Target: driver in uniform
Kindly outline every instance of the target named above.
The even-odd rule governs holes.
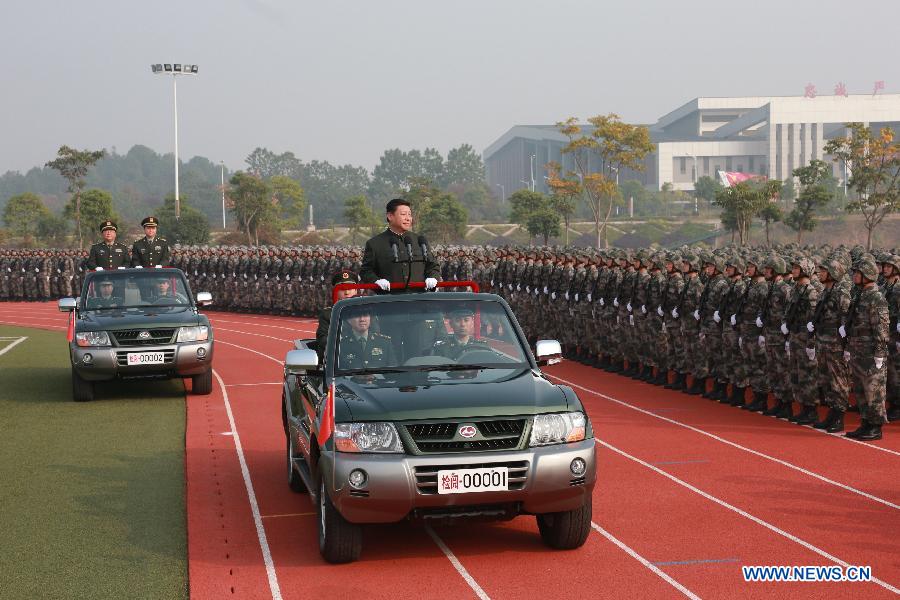
[[[349,309],[350,315],[346,319],[341,328],[339,351],[339,369],[350,369],[373,368],[397,365],[392,342],[390,337],[370,330],[371,318],[368,306]]]
[[[176,304],[187,304],[188,300],[183,294],[176,292],[171,289],[171,281],[167,278],[161,278],[156,281],[154,285],[153,293],[151,297],[151,302],[155,304],[162,304],[174,302]]]
[[[466,352],[474,350],[492,350],[488,344],[475,338],[475,311],[470,308],[453,309],[449,314],[448,320],[453,333],[448,339],[436,341],[432,349],[432,355],[439,356],[456,360]]]
[[[114,284],[109,278],[104,278],[98,282],[99,295],[89,300],[89,309],[116,307],[122,305],[122,299],[113,295]]]

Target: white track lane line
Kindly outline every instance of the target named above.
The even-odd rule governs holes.
[[[262,337],[275,340],[284,342],[293,343],[293,340],[271,336],[263,334],[253,333],[244,331],[229,329],[214,326],[214,331],[224,331],[243,334],[244,335],[249,335],[258,337]]]
[[[283,365],[283,361],[275,358],[270,355],[236,344],[228,342],[221,340],[215,340],[215,343],[228,345],[243,350],[262,356],[266,358],[275,362],[280,365]]]
[[[433,530],[430,525],[424,525],[428,534],[445,555],[457,571],[463,578],[479,599],[484,600],[490,600],[490,598],[466,569],[451,550]]]
[[[699,597],[689,590],[684,586],[647,560],[633,549],[625,544],[594,522],[592,520],[591,527],[596,531],[622,550],[665,581],[674,587],[687,597],[693,600],[700,600]]]
[[[700,434],[724,444],[746,452],[758,457],[768,460],[808,476],[858,495],[896,510],[900,510],[900,505],[821,475],[794,464],[749,448],[693,426],[652,412],[623,401],[579,385],[569,381],[552,375],[548,376],[568,385],[596,395],[602,398],[655,418]]]
[[[6,353],[19,344],[23,342],[28,339],[26,335],[25,337],[16,338],[15,340],[0,351],[0,356]],[[4,339],[6,342],[9,338]]]
[[[68,328],[65,326],[50,324],[34,325],[24,324],[20,321],[14,321],[0,320],[0,324],[3,324],[21,327],[31,328],[38,329],[48,329],[48,328],[65,330]],[[46,322],[49,323],[49,320]]]
[[[215,325],[215,321],[218,321],[222,323],[248,325],[255,327],[263,327],[272,328],[290,331],[314,331],[314,328],[305,327],[287,327],[258,323],[238,321],[234,321],[216,318],[209,318]]]
[[[257,501],[244,454],[240,437],[236,425],[225,384],[218,372],[214,368],[213,373],[221,389],[224,403],[233,435],[234,442],[254,521],[260,546],[264,561],[271,594],[273,600],[281,600],[282,597],[270,549],[268,543]]]
[[[806,548],[822,557],[846,568],[852,565],[846,562],[768,522],[728,503],[674,476],[669,473],[601,440],[597,439],[596,443],[621,455],[655,472],[713,502],[746,518]],[[871,581],[896,594],[900,594],[900,590],[889,583],[873,577]]]

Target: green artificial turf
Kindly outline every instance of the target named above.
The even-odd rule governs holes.
[[[77,404],[71,400],[71,377],[66,341],[63,333],[0,326],[0,337],[28,335],[28,339],[0,356],[0,598],[184,598],[188,596],[184,480],[184,390],[181,381],[111,383],[99,385],[94,402]],[[0,352],[11,342],[0,338]]]

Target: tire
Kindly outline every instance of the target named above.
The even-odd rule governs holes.
[[[88,402],[94,400],[94,383],[86,380],[81,377],[73,367],[71,372],[72,376],[72,388],[73,400],[76,402]]]
[[[292,437],[288,434],[286,442],[286,459],[288,475],[288,483],[290,490],[296,493],[302,493],[307,491],[307,487],[297,471],[293,467],[293,457],[294,459],[293,442]]]
[[[319,495],[317,505],[317,525],[320,553],[325,560],[330,563],[346,563],[355,561],[359,558],[362,546],[362,529],[360,525],[349,522],[343,518],[333,505],[327,493],[325,477],[319,476]]]
[[[585,543],[591,528],[591,521],[592,503],[589,497],[587,503],[579,508],[569,511],[535,515],[542,540],[547,546],[557,549],[573,549],[581,547]]]
[[[209,395],[212,391],[212,371],[211,369],[202,374],[192,376],[192,394],[197,395]]]

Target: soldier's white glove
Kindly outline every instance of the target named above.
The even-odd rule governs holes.
[[[161,265],[156,265],[155,268],[163,268],[163,266]]]
[[[763,323],[761,317],[759,316],[757,316],[755,323],[758,328],[762,328],[763,327]]]
[[[647,310],[645,305],[643,305],[642,304],[641,309],[642,314],[647,314]]]
[[[876,357],[874,358],[876,369],[880,370],[884,364],[886,358],[882,357]]]
[[[521,291],[521,286],[522,285],[518,284],[516,286],[516,291]]]
[[[425,281],[425,286],[427,290],[432,290],[436,288],[438,282],[436,278],[426,278]]]
[[[765,341],[766,341],[764,336],[758,336],[758,345],[761,347],[765,347]]]
[[[739,350],[740,349],[742,349],[743,342],[743,338],[739,336],[738,341]]]
[[[530,285],[526,285],[526,293],[530,293],[531,291]]]
[[[320,281],[324,281],[324,275],[320,275]]]
[[[587,301],[590,302],[592,302],[592,293],[588,293],[587,297]]]
[[[701,331],[698,335],[699,340],[702,341],[705,339],[705,334],[702,332]]]
[[[511,292],[513,288],[513,287],[511,283],[509,285],[508,283],[508,288]]]
[[[700,319],[700,314],[698,309],[697,309],[693,312],[693,316],[698,322]]]
[[[614,307],[618,307],[619,305],[618,298],[616,297],[614,297],[613,303]]]
[[[569,293],[570,292],[566,291],[564,296],[566,300],[569,300]]]
[[[244,272],[243,277],[246,281],[247,277],[247,274],[245,273]]]
[[[267,273],[265,274],[264,275],[264,279],[267,280],[269,279],[267,278],[269,278]]]
[[[540,294],[540,292],[539,288],[535,287],[533,290],[533,294],[536,296]]]
[[[39,268],[36,268],[34,269],[36,273],[39,273]]]
[[[805,351],[809,361],[815,361],[816,359],[816,353],[815,348],[806,348]]]
[[[198,275],[198,271],[196,270],[194,270],[194,276],[197,276]]]
[[[98,266],[98,267],[95,268],[96,271],[101,271],[105,270],[103,268]]]
[[[789,342],[785,342],[784,347],[785,347],[785,351],[788,357],[790,357],[791,352],[790,349],[790,344]]]
[[[736,314],[732,314],[730,318],[730,322],[732,326],[736,326]]]
[[[280,282],[280,275],[276,275],[275,280],[278,282]]]
[[[851,355],[849,351],[844,351],[843,353],[843,357],[846,362],[849,362],[851,358]]]
[[[629,315],[629,324],[632,326],[634,326],[634,317],[633,315]]]
[[[551,295],[551,299],[554,300],[557,298],[556,292],[552,292]]]
[[[142,265],[139,265],[134,268],[141,269],[144,267]]]
[[[898,322],[896,326],[896,330],[899,334],[900,332],[900,322]]]
[[[813,323],[812,322],[808,322],[806,325],[808,332],[812,333],[815,331],[815,327]]]
[[[599,300],[599,303],[601,307],[605,306],[605,301],[603,297],[602,296]]]
[[[715,312],[714,310],[713,318],[714,322],[719,323],[721,322],[721,318],[720,314],[718,310],[716,310]]]
[[[846,330],[844,325],[841,325],[838,329],[839,334],[841,338],[846,338]]]
[[[57,272],[58,274],[62,272],[61,271],[60,269],[57,269]]]
[[[578,302],[580,294],[576,292],[575,296],[574,297],[575,302]]]
[[[632,312],[632,306],[630,302],[628,302],[626,306],[626,308],[628,312]]]
[[[286,275],[286,281],[288,281],[288,283],[291,279],[290,275]],[[223,277],[224,279],[224,274]]]
[[[490,284],[493,288],[494,284],[494,282],[493,278],[490,282]]]
[[[656,310],[658,316],[662,317],[665,315],[661,306],[658,306]]]
[[[543,292],[545,295],[548,294],[549,291],[547,286],[544,286],[543,288]]]
[[[123,270],[126,268],[123,266],[118,267],[119,270]]]
[[[388,280],[384,279],[378,279],[374,284],[378,285],[381,290],[386,291],[390,291],[390,283]]]
[[[781,332],[785,335],[789,335],[789,331],[787,325],[784,323],[782,323],[780,328]]]
[[[679,313],[677,307],[675,308],[673,308],[671,312],[672,317],[676,319],[679,317]]]

